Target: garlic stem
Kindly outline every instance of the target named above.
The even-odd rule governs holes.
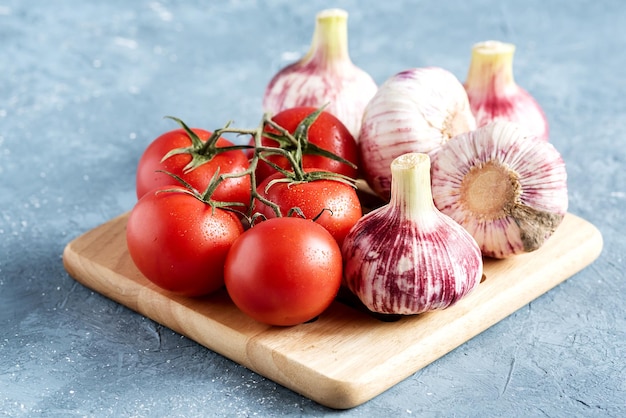
[[[430,159],[427,154],[417,153],[407,153],[393,160],[391,166],[391,170],[393,179],[391,187],[391,197],[389,207],[397,209],[403,217],[417,223],[425,219],[424,217],[435,213],[430,181]]]
[[[348,47],[347,12],[341,9],[327,9],[318,13],[316,17],[316,22],[311,46],[307,54],[303,58],[301,62],[305,64],[311,61],[317,61],[317,65],[322,64],[327,67],[342,65],[351,64]]]
[[[315,28],[309,50],[301,59],[280,69],[272,78],[266,87],[262,104],[264,111],[275,114],[287,109],[297,107],[325,107],[325,111],[332,114],[342,122],[356,140],[361,126],[363,112],[367,104],[377,91],[377,85],[371,76],[352,62],[348,47],[348,13],[344,10],[337,8],[323,10],[316,14]]]
[[[491,122],[500,120],[515,122],[525,127],[534,135],[546,141],[549,137],[549,126],[543,110],[531,94],[515,83],[513,72],[513,59],[516,47],[512,44],[496,41],[486,41],[473,45],[471,59],[465,86],[472,112],[475,117],[478,127],[484,126]]]
[[[514,93],[516,89],[513,72],[513,59],[515,51],[515,45],[496,41],[486,41],[474,45],[472,49],[471,60],[465,87],[468,92],[479,97],[483,97],[491,95],[498,96],[505,96],[509,93]]]

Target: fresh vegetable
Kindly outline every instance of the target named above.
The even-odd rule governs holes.
[[[355,138],[359,131],[363,110],[378,88],[371,76],[351,62],[348,50],[347,12],[340,9],[328,9],[317,13],[315,29],[310,50],[302,59],[283,68],[272,78],[264,94],[263,109],[273,115],[289,108],[304,106],[317,107],[328,105],[326,110],[340,119]]]
[[[136,177],[136,193],[138,198],[156,188],[169,185],[179,185],[178,181],[166,173],[177,175],[198,190],[204,191],[216,173],[224,174],[242,172],[248,167],[248,160],[245,154],[231,142],[208,131],[201,129],[190,129],[180,120],[172,118],[181,124],[182,128],[167,132],[155,139],[144,151],[138,163]],[[230,178],[222,182],[211,196],[212,200],[238,202],[244,205],[249,205],[251,197],[250,191],[251,187],[249,175]]]
[[[493,121],[500,120],[516,122],[528,129],[532,134],[544,140],[548,140],[549,134],[548,122],[542,109],[535,99],[515,82],[513,72],[513,59],[516,45],[495,41],[487,41],[473,45],[472,49],[470,65],[465,85],[472,111],[476,119],[478,126],[483,126]]]
[[[126,237],[129,253],[135,265],[146,278],[161,288],[179,295],[195,297],[212,293],[223,286],[223,272],[226,256],[232,244],[243,231],[243,227],[237,216],[230,211],[225,210],[215,203],[183,186],[168,186],[148,192],[139,199],[131,211],[127,222]]]
[[[266,220],[254,225],[237,239],[231,248],[226,259],[224,270],[226,288],[234,304],[242,311],[257,321],[272,325],[286,326],[299,324],[313,319],[321,314],[332,302],[338,291],[342,276],[342,262],[340,248],[328,231],[313,221],[294,217],[281,217]]]
[[[389,203],[365,215],[352,229],[343,242],[344,273],[347,286],[370,311],[386,314],[417,314],[451,306],[477,286],[482,277],[483,266],[481,254],[476,241],[458,224],[437,210],[432,199],[430,183],[430,160],[427,154],[409,153],[396,158],[391,164],[391,198]]]
[[[462,85],[454,75],[443,69],[435,67],[407,69],[389,78],[380,88],[365,110],[359,138],[359,145],[361,168],[365,179],[374,192],[387,201],[390,197],[391,175],[390,164],[396,157],[410,152],[427,153],[432,154],[453,136],[475,128],[475,121],[470,109],[467,95]]]
[[[292,173],[288,175],[277,173],[265,179],[258,187],[257,193],[278,205],[282,216],[288,216],[291,209],[298,208],[303,216],[308,219],[312,219],[329,231],[340,246],[351,227],[362,217],[362,210],[359,198],[353,185],[333,177],[329,173],[311,169],[304,173]],[[275,210],[259,201],[256,210],[267,218],[277,217]]]
[[[261,142],[261,146],[280,147],[289,152],[301,154],[303,168],[307,169],[312,168],[336,173],[353,178],[357,178],[358,152],[358,147],[353,137],[342,122],[330,113],[314,107],[296,107],[287,109],[271,117],[272,124],[266,124]],[[287,170],[292,169],[292,163],[284,155],[270,154],[261,154],[262,158],[258,163],[256,170],[256,179],[259,183],[266,178],[277,171],[272,164]],[[287,141],[281,131],[286,131],[301,140],[302,144],[298,145],[297,140]]]
[[[435,204],[441,211],[454,219],[473,235],[485,256],[504,258],[516,254],[533,251],[541,247],[562,221],[568,207],[567,175],[564,163],[558,151],[549,143],[531,134],[525,129],[512,122],[497,121],[453,138],[434,156],[432,167],[432,187]]]

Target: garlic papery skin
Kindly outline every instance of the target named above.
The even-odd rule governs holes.
[[[483,262],[477,243],[461,226],[435,208],[432,198],[430,180],[430,159],[427,154],[409,153],[396,158],[391,164],[392,177],[391,198],[389,203],[363,216],[353,227],[343,242],[344,274],[345,284],[370,311],[379,313],[409,315],[445,308],[454,304],[476,287],[482,278]]]
[[[464,227],[477,241],[484,256],[503,258],[522,253],[530,252],[540,248],[556,229],[565,215],[568,207],[567,176],[564,161],[553,145],[530,134],[527,130],[512,122],[497,121],[454,138],[441,148],[432,161],[432,187],[434,202],[439,209]]]
[[[307,106],[318,108],[327,105],[325,110],[337,117],[357,140],[364,108],[377,91],[377,85],[371,76],[352,62],[349,53],[348,46],[347,11],[340,9],[327,9],[318,13],[310,50],[302,59],[283,68],[273,77],[266,88],[263,100],[264,111],[273,114],[292,107]]]
[[[476,128],[475,120],[470,109],[468,98],[462,83],[449,71],[436,67],[409,69],[396,74],[383,83],[365,109],[358,143],[359,147],[361,169],[364,178],[375,193],[387,201],[390,197],[391,179],[390,163],[398,156],[412,152],[432,154],[453,136]]]
[[[513,61],[515,50],[515,45],[496,41],[487,41],[475,44],[472,48],[470,64],[465,84],[472,111],[476,119],[477,126],[483,126],[492,121],[500,120],[516,122],[528,129],[532,134],[547,141],[549,137],[549,127],[544,111],[532,96],[515,82],[513,70]]]

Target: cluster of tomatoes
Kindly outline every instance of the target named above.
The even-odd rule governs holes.
[[[144,151],[137,168],[136,188],[138,200],[129,216],[126,230],[128,249],[132,260],[143,275],[158,286],[176,294],[192,297],[205,296],[225,287],[234,304],[242,311],[258,321],[273,325],[294,325],[313,319],[325,310],[335,298],[342,281],[342,264],[341,244],[350,229],[362,215],[362,208],[352,180],[357,177],[358,147],[352,135],[337,118],[321,109],[299,107],[286,110],[264,119],[259,129],[238,131],[227,127],[212,133],[202,129],[192,129],[173,117],[182,127],[157,137]],[[225,131],[250,135],[250,144],[238,146],[221,136]]]

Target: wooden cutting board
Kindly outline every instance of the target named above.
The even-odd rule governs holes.
[[[125,238],[125,227],[128,214],[124,214],[78,237],[66,246],[63,256],[65,268],[80,283],[254,371],[319,403],[335,409],[351,408],[371,399],[475,336],[592,263],[600,255],[603,243],[601,233],[590,223],[569,213],[550,240],[538,251],[504,260],[486,260],[484,266],[485,280],[470,295],[446,310],[386,322],[369,314],[348,298],[345,303],[337,301],[314,322],[284,328],[268,326],[254,321],[242,313],[233,305],[225,291],[205,298],[193,299],[175,296],[154,286],[137,271],[128,253]]]

